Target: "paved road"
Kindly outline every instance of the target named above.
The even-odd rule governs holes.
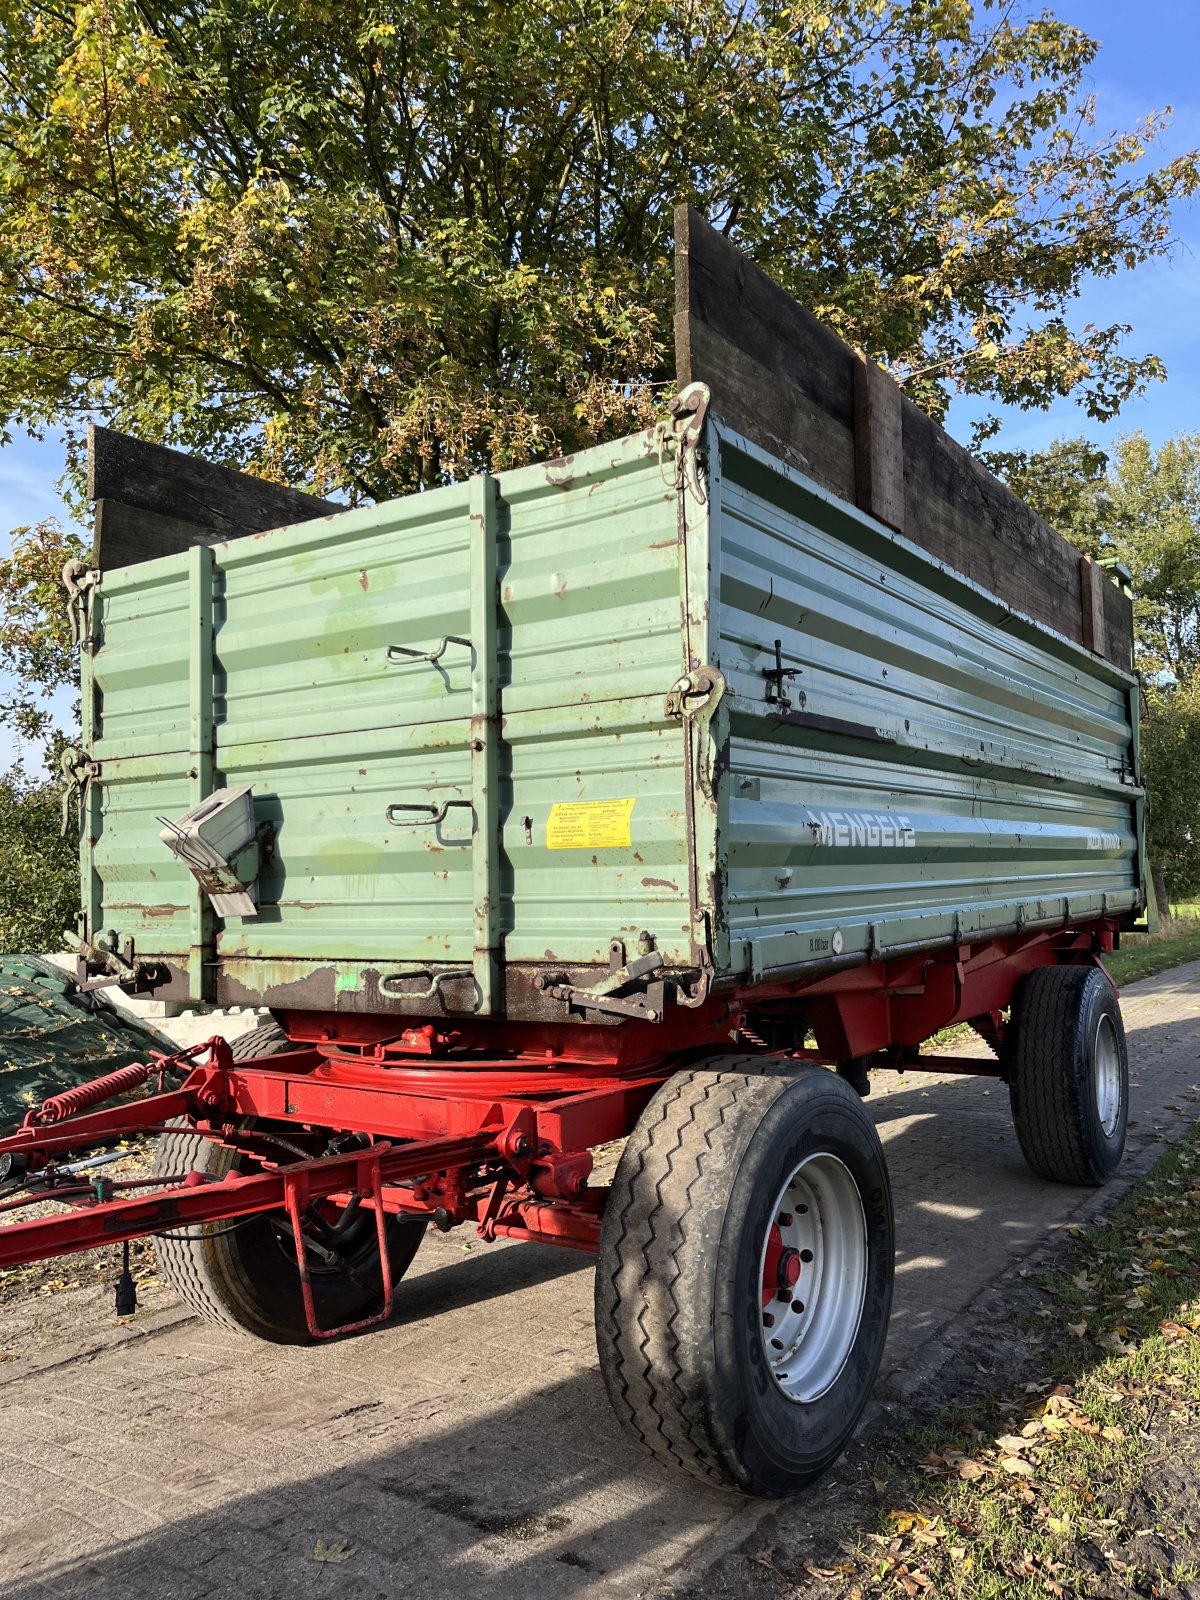
[[[323,1600],[327,1597],[636,1596],[717,1541],[749,1529],[755,1508],[645,1463],[619,1431],[603,1395],[593,1352],[590,1262],[570,1253],[526,1245],[485,1246],[459,1234],[429,1238],[404,1289],[395,1326],[321,1351],[251,1344],[186,1317],[159,1287],[133,1327],[114,1325],[108,1289],[71,1289],[8,1309],[0,1328],[0,1577],[7,1600],[52,1596],[115,1600],[236,1595],[242,1600]],[[898,1207],[898,1292],[882,1392],[904,1392],[906,1375],[936,1352],[939,1330],[1011,1262],[1070,1220],[1091,1193],[1039,1183],[1023,1168],[1002,1087],[985,1079],[886,1075],[869,1101],[888,1149]],[[1200,1113],[1200,962],[1130,988],[1124,1000],[1136,1082],[1129,1159],[1135,1166]],[[314,1559],[317,1542],[347,1541],[354,1553],[336,1565]]]

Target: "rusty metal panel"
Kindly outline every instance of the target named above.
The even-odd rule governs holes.
[[[1135,780],[1132,679],[1075,644],[1007,611],[999,602],[894,533],[741,439],[710,425],[709,534],[712,607],[706,653],[726,682],[712,756],[720,777],[713,870],[727,966],[745,975],[981,937],[1002,928],[1042,926],[1132,911],[1142,899],[1139,842],[1142,793]]]

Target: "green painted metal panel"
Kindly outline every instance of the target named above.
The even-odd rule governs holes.
[[[1133,909],[1140,902],[1142,799],[1137,783],[1134,680],[1019,616],[892,533],[710,421],[699,471],[654,430],[579,455],[105,574],[94,595],[95,645],[84,663],[93,755],[102,768],[89,800],[84,882],[89,928],[133,937],[138,958],[169,960],[195,995],[288,1004],[417,1007],[424,994],[458,1011],[500,1012],[513,973],[608,966],[612,941],[655,945],[669,969],[692,969],[707,948],[717,975],[757,976]],[[212,920],[193,880],[158,840],[158,817],[177,817],[213,787],[247,783],[276,835],[255,918]]]
[[[225,999],[289,990],[304,1004],[317,971],[342,1001],[419,994],[436,974],[468,973],[480,1013],[502,1006],[504,963],[608,964],[611,940],[650,932],[671,965],[692,960],[682,727],[665,713],[664,695],[681,671],[679,500],[652,431],[545,467],[533,467],[107,574],[97,590],[101,639],[91,670],[112,734],[95,742],[103,764],[102,829],[88,856],[91,881],[100,885],[99,926],[134,936],[138,957],[187,964],[192,995],[219,969]],[[275,825],[275,857],[260,873],[260,915],[217,923],[201,961],[196,940],[207,903],[158,839],[158,817],[177,816],[213,787],[252,784],[257,818]],[[626,806],[628,831],[568,845],[553,837],[554,807]]]
[[[712,600],[706,653],[728,685],[720,707],[717,881],[725,963],[746,974],[947,942],[1016,926],[1032,927],[1133,910],[1141,896],[1139,841],[1142,794],[1137,782],[1130,678],[1079,647],[1022,619],[917,548],[744,442],[713,427],[708,560]]]

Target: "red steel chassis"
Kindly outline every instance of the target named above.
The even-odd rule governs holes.
[[[472,1221],[483,1238],[512,1237],[596,1250],[607,1189],[589,1185],[593,1148],[626,1135],[657,1088],[680,1067],[735,1050],[865,1067],[884,1065],[1002,1075],[1003,1012],[1022,976],[1042,965],[1099,961],[1115,944],[1116,924],[1107,918],[1070,932],[1032,932],[844,969],[819,978],[712,994],[701,1007],[676,1009],[661,1023],[552,1025],[441,1019],[403,1028],[395,1016],[352,1017],[297,1011],[276,1014],[294,1050],[236,1064],[224,1039],[114,1073],[45,1101],[0,1146],[0,1164],[25,1185],[17,1198],[0,1201],[0,1214],[52,1199],[64,1202],[65,1212],[0,1226],[0,1267],[262,1212],[282,1212],[290,1219],[310,1332],[320,1338],[351,1330],[317,1327],[301,1224],[311,1206],[355,1203],[374,1210],[381,1242],[387,1214],[429,1218],[441,1229]],[[253,1166],[214,1179],[198,1171],[121,1182],[62,1169],[58,1158],[138,1133],[163,1132],[168,1122],[247,1155]],[[996,1053],[984,1058],[919,1057],[916,1047],[937,1030],[962,1020],[973,1023]],[[773,1025],[801,1017],[817,1048],[771,1046],[761,1035]],[[383,1306],[370,1323],[390,1315],[393,1289],[383,1250]],[[118,1099],[157,1077],[156,1092],[137,1100]],[[294,1141],[315,1138],[326,1147],[310,1155]]]

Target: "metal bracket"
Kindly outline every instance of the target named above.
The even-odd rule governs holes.
[[[68,746],[61,751],[60,768],[65,781],[62,797],[62,814],[61,835],[66,838],[69,821],[70,801],[73,794],[77,796],[81,829],[89,787],[93,779],[100,779],[102,772],[101,764],[89,758],[85,752],[74,746]]]
[[[766,699],[768,703],[777,705],[782,711],[791,710],[792,702],[787,692],[785,680],[799,676],[800,669],[784,668],[782,664],[782,641],[777,638],[774,642],[775,666],[762,670],[762,676],[767,680]],[[801,691],[799,703],[804,704],[805,696]]]
[[[68,613],[71,626],[73,648],[88,648],[91,644],[91,592],[99,581],[101,575],[98,569],[90,568],[87,563],[79,560],[70,560],[64,566],[61,573],[61,580],[68,594]]]
[[[136,960],[132,935],[120,940],[114,931],[105,936],[99,935],[93,940],[70,940],[76,951],[76,990],[82,994],[118,985],[124,992],[137,992],[143,989],[152,989],[161,969],[157,963]],[[97,975],[93,975],[96,968],[101,969]]]
[[[666,695],[664,702],[664,715],[674,718],[696,717],[703,713],[711,715],[725,692],[727,682],[719,669],[708,664],[695,669],[676,681]]]
[[[596,984],[587,988],[571,985],[560,975],[539,972],[534,979],[534,987],[554,998],[584,1009],[656,1022],[661,1021],[665,1007],[665,983],[661,981],[646,986],[642,995],[621,996],[619,992],[660,969],[665,964],[659,951],[649,951],[634,958],[610,973]]]
[[[703,462],[699,444],[710,399],[709,386],[694,381],[669,400],[670,422],[659,425],[657,432],[660,467],[665,453],[673,453],[675,460],[674,474],[668,485],[678,490],[689,486],[701,507],[708,502],[703,480]]]

